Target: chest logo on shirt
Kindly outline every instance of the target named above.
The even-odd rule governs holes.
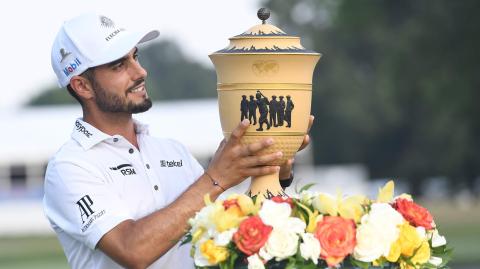
[[[160,166],[163,167],[182,167],[183,165],[183,160],[180,159],[179,161],[173,160],[169,161],[165,160],[160,160]]]
[[[123,176],[134,175],[137,173],[131,164],[121,164],[115,167],[111,167],[108,169],[115,171],[120,171]]]

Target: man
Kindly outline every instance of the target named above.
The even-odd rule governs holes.
[[[277,108],[279,104],[277,100],[276,99],[276,95],[272,95],[272,99],[269,103],[269,120],[270,126],[277,127],[278,127],[277,122],[277,112],[278,108]]]
[[[281,152],[260,156],[254,154],[274,143],[271,139],[248,145],[241,145],[239,140],[250,124],[247,119],[241,122],[233,132],[228,142],[223,140],[205,172],[183,145],[168,139],[157,139],[148,135],[147,127],[132,118],[132,114],[147,111],[152,105],[145,84],[147,73],[138,62],[136,45],[151,40],[159,35],[158,31],[142,32],[132,32],[107,17],[94,14],[85,14],[65,22],[57,35],[52,48],[52,65],[61,87],[66,87],[82,106],[83,117],[76,120],[71,139],[67,141],[50,161],[46,172],[45,183],[44,210],[62,245],[70,266],[76,268],[193,268],[188,246],[179,247],[177,243],[187,229],[187,222],[203,205],[203,196],[208,193],[212,199],[217,198],[223,191],[243,181],[246,177],[269,174],[279,170],[283,179],[290,177],[292,161],[281,167],[267,165],[272,161],[281,157]],[[308,144],[307,136],[304,145]]]
[[[260,114],[258,122],[259,122],[259,128],[256,129],[256,131],[263,131],[263,123],[265,123],[267,127],[267,130],[269,130],[271,126],[268,120],[268,112],[269,114],[268,107],[269,103],[268,98],[266,98],[258,89],[256,95],[258,109]]]
[[[253,125],[256,125],[257,121],[256,113],[257,105],[257,101],[255,100],[253,95],[250,95],[249,97],[250,99],[248,103],[249,111],[249,122],[253,124]],[[253,123],[252,122],[253,119]]]
[[[242,95],[241,106],[240,104],[241,117],[241,121],[248,118],[248,100],[246,99],[246,95]]]
[[[285,112],[285,121],[287,122],[287,126],[286,127],[290,128],[291,126],[291,119],[292,121],[291,115],[292,111],[294,108],[294,104],[292,100],[291,99],[290,95],[288,95],[286,96],[287,100]]]
[[[279,96],[279,100],[280,99],[278,102],[277,112],[278,126],[283,126],[285,110],[286,107],[284,99],[284,96]]]

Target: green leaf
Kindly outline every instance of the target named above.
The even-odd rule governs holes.
[[[354,266],[358,267],[362,269],[369,269],[370,267],[370,263],[359,261],[355,259],[352,257],[350,257],[349,262]]]
[[[181,242],[179,246],[181,246],[191,242],[192,241],[192,237],[191,233],[187,233],[181,240],[180,242]]]
[[[301,187],[299,191],[297,188],[297,184],[295,187],[295,191],[298,195],[299,194],[303,191],[305,191],[309,189],[313,186],[317,184],[315,183],[310,183],[306,185],[305,184],[302,188]]]

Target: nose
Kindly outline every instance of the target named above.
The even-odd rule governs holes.
[[[130,69],[129,72],[132,79],[134,81],[141,79],[145,79],[146,78],[148,74],[147,72],[136,59],[131,59]]]

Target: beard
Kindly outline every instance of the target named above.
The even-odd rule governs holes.
[[[144,112],[148,110],[152,107],[152,102],[150,98],[146,97],[143,101],[139,103],[135,103],[127,99],[125,93],[125,96],[120,95],[109,92],[101,87],[98,83],[94,82],[93,84],[93,88],[96,96],[95,101],[99,109],[104,112],[119,113],[129,113],[133,114],[140,113]],[[135,82],[127,91],[127,93],[132,90],[139,85],[144,82],[144,78]]]

